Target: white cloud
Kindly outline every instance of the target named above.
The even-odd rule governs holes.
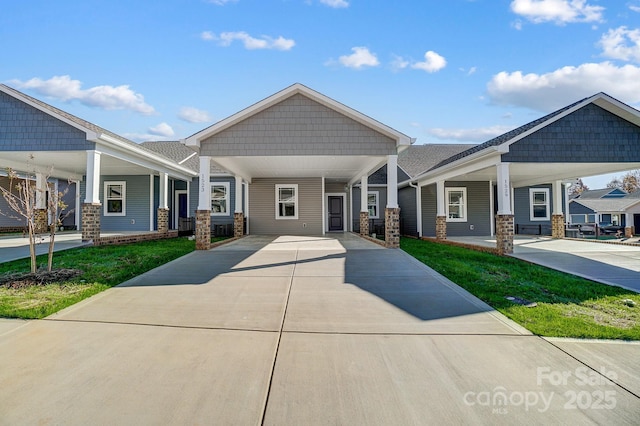
[[[629,5],[629,9],[635,12],[639,12],[640,14],[640,5]]]
[[[350,55],[344,55],[339,57],[339,62],[344,66],[350,68],[358,69],[369,66],[374,67],[379,65],[379,62],[375,54],[371,53],[366,47],[353,47],[351,50],[354,52]]]
[[[604,33],[597,45],[602,47],[603,51],[602,55],[609,58],[627,61],[634,61],[640,64],[640,29],[629,30],[624,26],[614,29],[610,29],[605,35]]]
[[[246,49],[251,50],[261,49],[290,50],[295,46],[295,41],[292,39],[287,39],[281,36],[274,38],[264,35],[260,38],[256,38],[243,31],[235,32],[224,32],[217,35],[210,31],[203,31],[200,35],[201,39],[208,41],[216,41],[222,46],[229,46],[235,40],[241,41]]]
[[[207,111],[202,110],[192,107],[182,107],[178,114],[178,118],[190,123],[200,123],[213,121],[210,115]]]
[[[166,137],[170,137],[175,135],[175,133],[171,126],[165,122],[162,122],[155,126],[148,129],[148,132],[153,135],[157,136]]]
[[[237,0],[209,0],[206,2],[211,3],[217,5],[222,6],[228,3],[231,3],[239,1]]]
[[[55,76],[46,81],[39,78],[33,78],[25,82],[18,80],[12,80],[11,83],[21,89],[30,89],[40,94],[66,102],[76,100],[85,105],[110,110],[131,110],[146,115],[150,115],[155,112],[154,108],[144,101],[144,96],[131,90],[128,85],[114,86],[105,85],[92,87],[88,89],[82,89],[82,82],[78,80],[73,80],[67,75]]]
[[[492,101],[497,104],[520,106],[545,112],[549,112],[567,105],[578,100],[595,94],[599,92],[604,92],[627,103],[640,103],[640,68],[629,64],[619,67],[609,62],[601,63],[586,63],[577,67],[567,66],[545,74],[524,74],[520,71],[512,72],[501,72],[495,75],[487,85],[487,91]]]
[[[346,8],[349,6],[349,2],[344,0],[320,0],[320,4],[321,3],[333,8]]]
[[[417,62],[411,65],[411,68],[423,70],[430,73],[436,72],[444,68],[447,63],[446,59],[437,53],[432,51],[427,51],[424,56],[425,60],[424,62]]]
[[[553,22],[560,25],[575,22],[599,22],[603,20],[602,14],[605,8],[600,6],[587,5],[586,0],[513,0],[510,5],[511,9],[515,14],[520,15],[535,23]]]
[[[407,68],[410,64],[410,62],[402,57],[398,56],[394,56],[394,58],[392,62],[391,61],[391,66],[394,71],[396,71]]]
[[[454,140],[462,142],[483,142],[505,133],[513,129],[513,127],[499,125],[481,128],[459,129],[431,128],[427,130],[429,134],[439,139],[448,140]]]

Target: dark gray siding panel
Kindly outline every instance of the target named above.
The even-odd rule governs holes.
[[[533,221],[530,218],[530,200],[529,189],[532,188],[549,189],[550,205],[550,210],[549,212],[550,218],[553,211],[553,193],[551,188],[552,184],[546,184],[542,185],[537,185],[534,187],[530,187],[514,188],[514,223],[517,225],[541,225],[546,226],[551,224],[551,220]]]
[[[76,184],[73,182],[69,182],[61,180],[58,183],[58,192],[62,194],[62,200],[66,207],[60,213],[61,217],[63,217],[62,224],[64,226],[70,227],[75,225],[75,218],[76,214],[80,214],[75,210],[76,206]]]
[[[398,177],[398,182],[402,182],[407,180],[411,178],[399,167],[398,167],[397,171]]]
[[[490,209],[490,190],[488,182],[446,182],[444,187],[463,187],[467,188],[467,212],[468,220],[465,222],[447,222],[447,236],[487,236],[491,234],[491,225],[492,215]],[[436,185],[434,184],[422,188],[423,230],[423,236],[435,236],[436,204]],[[473,230],[470,228],[473,224]]]
[[[102,176],[100,184],[99,193],[102,204],[101,231],[149,231],[150,227],[150,177],[143,175],[137,175],[135,176]],[[126,216],[105,216],[104,213],[105,204],[104,193],[104,181],[126,181]]]
[[[595,213],[595,211],[583,205],[576,202],[571,202],[569,203],[570,207],[570,214],[591,214]]]
[[[589,104],[582,108],[511,145],[507,154],[502,155],[502,160],[506,162],[635,162],[640,161],[640,127],[633,124],[593,104]]]
[[[26,226],[25,220],[12,210],[9,206],[5,198],[0,195],[0,227],[5,227]],[[8,177],[0,176],[0,186],[5,189],[15,191],[15,189],[11,189],[10,179]],[[15,187],[16,183],[14,181],[13,186]]]
[[[368,183],[369,185],[376,184],[385,184],[386,186],[387,180],[387,166],[385,165],[383,166],[368,177]]]
[[[323,227],[322,220],[322,178],[303,178],[273,179],[254,179],[249,186],[249,225],[251,234],[276,235],[321,235]],[[275,184],[298,184],[298,219],[275,220],[275,188]]]
[[[48,151],[87,150],[94,149],[95,143],[87,141],[85,133],[47,114],[4,93],[0,93],[0,148],[5,151]]]
[[[403,235],[417,236],[417,214],[416,193],[416,189],[412,187],[406,187],[399,190],[398,197],[400,209],[400,230]]]

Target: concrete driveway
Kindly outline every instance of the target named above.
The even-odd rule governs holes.
[[[335,237],[248,237],[206,252],[194,252],[44,320],[29,322],[0,336],[0,424],[170,424],[299,425],[328,424],[370,425],[563,423],[570,424],[635,424],[640,415],[639,345],[620,344],[628,362],[612,365],[605,351],[582,344],[548,341],[532,335],[400,250],[387,250],[350,234]],[[583,360],[568,354],[574,349],[582,354]]]

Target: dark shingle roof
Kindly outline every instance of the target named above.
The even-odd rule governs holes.
[[[196,152],[179,141],[146,141],[141,144],[144,148],[164,156],[174,161],[179,164],[196,172],[199,172],[199,157]],[[210,173],[224,173],[224,170],[221,169],[212,164],[211,167]]]
[[[586,190],[581,193],[577,196],[574,198],[579,199],[599,199],[606,195],[615,190],[615,188],[603,188],[605,189]]]
[[[473,144],[426,144],[424,145],[414,145],[409,147],[400,153],[398,157],[398,165],[412,178],[428,170],[437,164],[450,157],[477,146]]]
[[[460,159],[493,146],[498,146],[543,123],[557,116],[583,102],[588,98],[583,99],[531,122],[510,131],[481,144],[475,146],[469,149],[447,158],[425,171],[433,170]]]

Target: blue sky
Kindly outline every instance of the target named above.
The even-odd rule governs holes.
[[[300,82],[417,139],[417,143],[481,142],[601,90],[639,109],[640,105],[640,0],[422,0],[412,1],[354,0],[257,0],[65,1],[33,0],[5,2],[0,19],[0,45],[2,49],[0,81],[135,141],[181,139],[292,84]],[[592,188],[605,186],[608,177],[584,180]]]

